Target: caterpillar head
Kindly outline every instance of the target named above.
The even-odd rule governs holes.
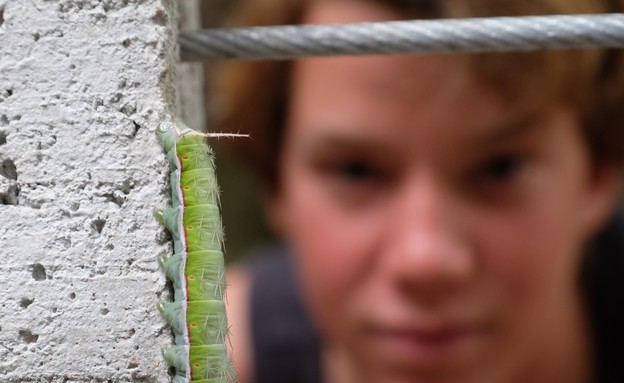
[[[163,121],[161,122],[156,130],[157,135],[159,138],[164,148],[167,152],[171,150],[174,146],[177,140],[181,133],[172,116],[167,115]]]
[[[163,121],[159,125],[156,132],[161,141],[166,152],[169,152],[173,148],[180,137],[187,135],[195,135],[205,137],[206,135],[190,128],[181,121],[169,115],[167,115]]]

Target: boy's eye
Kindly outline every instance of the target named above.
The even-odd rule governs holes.
[[[369,164],[363,161],[359,161],[347,161],[334,164],[332,170],[335,175],[352,182],[359,182],[379,180],[381,179],[383,175],[381,171],[375,168]]]
[[[496,157],[487,161],[478,171],[478,177],[485,181],[498,182],[503,182],[508,180],[518,173],[523,165],[523,160],[518,156],[509,155],[505,156]]]
[[[332,197],[345,206],[356,207],[361,207],[365,204],[371,203],[381,197],[387,189],[391,180],[391,170],[387,167],[369,159],[349,158],[329,160],[320,166],[319,170]]]
[[[485,202],[492,203],[511,202],[518,196],[522,189],[522,183],[524,170],[528,162],[524,156],[516,155],[502,155],[490,158],[477,167],[469,179],[469,190],[476,196]]]

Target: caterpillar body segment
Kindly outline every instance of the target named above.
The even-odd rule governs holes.
[[[227,383],[232,382],[235,378],[233,374],[233,368],[228,356],[226,347],[222,345],[190,346],[181,346],[175,345],[163,350],[163,355],[168,364],[176,368],[176,377],[173,382],[200,382],[205,381],[219,383]]]
[[[186,241],[187,251],[191,252],[203,250],[207,250],[220,251],[223,243],[224,235],[219,214],[219,209],[217,205],[198,205],[185,208],[183,222],[186,235]]]
[[[185,346],[188,342],[186,341],[182,342],[185,338],[190,338],[190,343],[194,345],[203,345],[224,344],[226,340],[228,332],[227,320],[225,316],[225,307],[222,301],[212,300],[214,301],[176,302],[172,302],[166,303],[162,301],[159,305],[159,309],[167,321],[171,326],[176,337],[179,341],[175,341],[176,345]]]
[[[174,254],[162,257],[157,261],[174,286],[174,302],[160,302],[158,308],[165,319],[172,327],[176,344],[163,350],[163,355],[168,364],[176,369],[173,383],[231,383],[236,381],[233,365],[228,357],[227,346],[229,330],[223,298],[226,284],[223,251],[224,237],[219,208],[219,190],[216,182],[214,162],[211,149],[204,143],[205,135],[190,129],[180,122],[168,117],[156,130],[167,154],[172,194],[172,207],[157,210],[154,215],[170,232],[174,241]]]
[[[223,275],[225,271],[223,259],[221,252],[215,251],[204,251],[191,253],[185,263],[182,254],[177,254],[161,257],[159,263],[167,278],[171,280],[176,294],[176,301],[182,299],[182,295],[178,298],[178,293],[185,293],[189,295],[188,300],[193,301],[216,300],[223,300],[226,283]],[[186,282],[186,289],[182,286]]]
[[[181,186],[183,184],[183,196],[187,203],[195,205],[203,205],[207,204],[218,205],[220,204],[219,197],[219,189],[216,180],[214,170],[192,169],[194,170],[183,171],[179,181]]]
[[[197,300],[201,301],[206,300],[223,300],[226,285],[226,281],[224,276],[225,272],[223,257],[219,252],[211,251],[194,252],[185,263],[185,273],[186,283],[190,301]]]

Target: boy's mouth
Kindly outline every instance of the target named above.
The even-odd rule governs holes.
[[[371,345],[377,349],[376,353],[389,360],[394,360],[402,364],[407,363],[415,367],[440,367],[454,365],[465,361],[479,351],[479,346],[484,340],[487,331],[485,326],[462,323],[448,324],[431,327],[413,325],[405,326],[379,326],[371,331]]]

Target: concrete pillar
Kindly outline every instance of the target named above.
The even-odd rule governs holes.
[[[167,163],[153,130],[165,112],[180,114],[194,125],[201,124],[201,80],[197,67],[177,66],[176,34],[179,20],[195,22],[197,1],[181,0],[181,12],[173,0],[0,0],[0,382],[169,382],[168,369],[160,355],[160,348],[171,342],[171,332],[156,310],[157,301],[168,294],[164,277],[155,262],[158,256],[172,251],[167,236],[152,217],[152,209],[168,203]],[[181,109],[180,101],[189,100]]]

